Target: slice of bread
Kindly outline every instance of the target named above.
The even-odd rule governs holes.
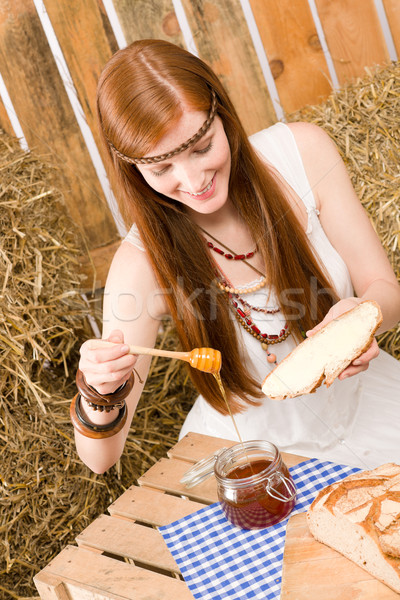
[[[390,462],[373,470],[358,473],[325,488],[319,493],[307,512],[307,522],[312,535],[319,541],[338,551],[400,594],[400,466]]]
[[[298,345],[263,381],[262,390],[265,395],[274,400],[280,400],[314,392],[321,385],[324,380],[327,387],[331,385],[334,379],[356,358],[366,351],[372,342],[374,334],[382,322],[382,315],[379,305],[373,301],[364,301],[352,309],[344,313]]]

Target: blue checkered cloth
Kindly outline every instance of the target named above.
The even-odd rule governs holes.
[[[257,530],[244,530],[229,523],[223,514],[220,503],[216,503],[159,529],[181,572],[194,597],[203,600],[242,600],[246,599],[269,600],[279,599],[281,587],[282,566],[286,528],[288,519],[268,528]],[[297,502],[291,515],[306,511],[320,489],[358,471],[360,469],[312,459],[301,463],[290,469],[297,491]]]

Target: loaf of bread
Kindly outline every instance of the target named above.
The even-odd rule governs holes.
[[[383,320],[379,305],[373,301],[364,301],[352,309],[344,313],[298,345],[263,381],[262,390],[265,395],[274,400],[280,400],[314,392],[324,382],[327,388],[333,381],[352,361],[365,352],[372,342],[374,334]]]
[[[357,564],[396,592],[400,593],[400,466],[389,462],[371,471],[361,472],[350,476],[338,483],[333,484],[323,489],[311,505],[307,513],[307,522],[312,535],[319,541],[329,546]]]

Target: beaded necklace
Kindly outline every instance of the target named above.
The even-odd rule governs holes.
[[[252,286],[245,288],[234,288],[227,279],[221,281],[217,280],[216,283],[219,288],[223,291],[227,292],[229,294],[233,294],[238,295],[239,293],[244,294],[251,293],[260,289],[266,285],[267,281],[266,277],[263,277],[260,282]],[[216,271],[218,277],[220,272]]]
[[[263,349],[267,354],[267,362],[277,364],[276,354],[269,352],[269,346],[283,342],[291,333],[287,323],[285,325],[278,334],[274,335],[261,332],[259,328],[254,323],[250,316],[251,311],[263,312],[267,314],[274,314],[279,312],[279,308],[272,309],[256,307],[241,298],[241,294],[247,294],[258,290],[265,286],[267,282],[267,278],[255,267],[247,262],[246,258],[251,258],[255,253],[248,253],[252,256],[244,255],[238,255],[224,244],[200,227],[201,230],[229,252],[228,256],[222,251],[217,249],[218,254],[223,255],[230,260],[236,256],[238,256],[252,269],[262,276],[261,281],[253,286],[238,289],[232,286],[228,279],[222,272],[219,266],[216,274],[219,279],[221,274],[225,278],[216,280],[217,286],[223,291],[227,293],[228,299],[235,310],[235,316],[238,322],[243,328],[260,342]],[[214,245],[207,241],[208,248],[215,249]],[[244,310],[239,307],[237,300],[242,304]]]
[[[265,314],[276,314],[280,309],[279,307],[272,309],[255,306],[252,305],[242,298],[239,295],[235,294],[235,298],[242,304],[243,308],[244,306],[243,310],[246,316],[250,316],[249,315],[252,309],[253,310],[257,312],[261,312]],[[232,303],[236,306],[235,302],[233,299]]]
[[[261,343],[262,348],[267,352],[267,362],[277,364],[276,355],[269,352],[269,346],[283,342],[290,335],[290,331],[286,322],[284,326],[280,331],[279,334],[272,334],[262,333],[258,327],[254,323],[250,316],[249,312],[242,310],[234,299],[232,294],[228,294],[231,303],[235,309],[235,317],[241,326]],[[274,314],[280,311],[280,308],[272,310],[264,309],[262,311],[268,314]],[[248,307],[252,310],[259,308],[246,303]]]
[[[201,231],[216,242],[226,250],[234,257],[239,256],[241,260],[260,275],[264,276],[259,270],[248,262],[246,258],[251,258],[255,254],[257,250],[257,245],[254,251],[249,253],[242,258],[243,255],[239,255],[237,254],[223,243],[221,242],[211,234],[206,231],[202,227],[198,226]],[[206,240],[208,247],[211,248],[210,244],[212,243]],[[215,250],[219,254],[221,254],[222,250]],[[226,258],[228,256],[224,253]]]
[[[248,253],[244,254],[238,254],[226,253],[222,250],[215,246],[212,242],[208,241],[207,242],[207,246],[213,250],[220,255],[225,257],[226,259],[231,260],[244,260],[249,259],[253,257],[257,251],[257,247],[252,251]]]

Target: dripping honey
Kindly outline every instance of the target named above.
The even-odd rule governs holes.
[[[244,444],[238,428],[230,406],[224,389],[220,375],[220,372],[213,373],[213,374],[219,386],[221,393],[226,405],[231,418],[239,440],[241,444],[245,454],[247,458],[247,466],[252,472],[252,465],[246,454]]]
[[[240,434],[235,420],[228,401],[227,398],[222,382],[219,371],[213,374],[217,382],[222,396],[224,400],[231,418],[235,429],[239,440],[243,447],[243,441]]]

